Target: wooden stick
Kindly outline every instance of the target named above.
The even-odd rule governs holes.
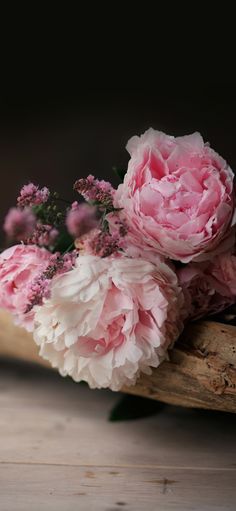
[[[154,370],[151,376],[142,375],[135,386],[123,388],[124,392],[140,395],[165,402],[170,404],[226,411],[236,412],[236,327],[215,322],[202,321],[188,325],[181,337],[170,354],[170,360],[162,363],[160,367]],[[0,357],[9,357],[39,364],[47,367],[51,365],[38,355],[38,348],[30,335],[23,330],[14,326],[9,315],[4,312],[0,312]]]

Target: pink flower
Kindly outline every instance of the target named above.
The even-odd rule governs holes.
[[[167,349],[177,338],[182,328],[182,317],[183,297],[174,272],[165,263],[153,264],[142,259],[131,259],[122,255],[103,259],[90,255],[82,255],[77,258],[74,268],[69,272],[53,279],[51,289],[51,298],[45,301],[42,307],[38,307],[35,317],[34,339],[40,347],[40,354],[58,368],[62,376],[69,375],[76,381],[86,380],[92,388],[109,387],[114,390],[118,390],[125,384],[133,384],[141,371],[151,374],[151,367],[157,367],[165,357]]]
[[[189,318],[196,319],[208,314],[214,314],[219,312],[236,302],[236,256],[229,253],[217,256],[212,262],[196,263],[192,263],[183,268],[178,271],[179,280],[184,292],[186,303],[186,308]]]
[[[85,203],[79,204],[76,200],[72,205],[71,209],[68,211],[66,219],[66,224],[68,231],[72,236],[77,237],[84,236],[82,235],[86,234],[97,226],[98,222],[96,218],[96,209],[93,207]]]
[[[110,183],[106,181],[102,180],[95,179],[93,175],[90,175],[86,178],[82,178],[75,182],[74,189],[88,201],[92,201],[97,203],[103,208],[109,210],[113,210],[113,199],[115,191]]]
[[[90,241],[90,247],[91,253],[98,256],[103,258],[111,255],[117,252],[121,249],[122,243],[122,241],[120,237],[115,234],[110,234],[106,232],[100,231],[98,234],[93,237]]]
[[[232,297],[236,300],[236,256],[230,253],[226,253],[219,256],[214,259],[210,267],[210,272],[211,276],[214,281],[214,285],[219,293],[225,296]]]
[[[72,269],[75,263],[78,254],[75,249],[74,251],[61,255],[59,252],[52,255],[51,256],[47,266],[42,273],[38,274],[35,279],[33,279],[28,287],[27,297],[28,301],[25,311],[27,313],[31,311],[35,305],[42,305],[44,298],[49,298],[50,294],[51,280],[57,275],[62,274]]]
[[[6,216],[3,228],[7,235],[10,239],[14,239],[16,241],[23,241],[31,235],[35,227],[36,219],[34,215],[29,208],[24,209],[26,210],[21,210],[17,208],[11,208]]]
[[[59,234],[59,231],[51,225],[45,224],[43,224],[39,222],[38,221],[33,232],[25,241],[25,243],[30,244],[37,245],[41,247],[52,247],[54,244]]]
[[[80,252],[98,256],[103,258],[111,255],[120,251],[123,247],[123,240],[117,233],[111,234],[100,230],[96,228],[95,229],[75,240],[75,246]]]
[[[23,208],[27,206],[39,205],[45,203],[49,198],[50,193],[48,189],[49,188],[44,187],[41,189],[37,186],[32,183],[23,186],[20,192],[20,194],[17,200],[17,203],[19,207]]]
[[[0,307],[7,310],[13,314],[16,323],[30,331],[33,326],[33,320],[34,314],[32,310],[29,314],[25,314],[29,300],[29,294],[32,281],[46,268],[52,255],[47,250],[38,248],[37,246],[23,245],[16,245],[6,250],[0,254]]]
[[[230,238],[226,240],[231,226],[235,223],[235,202],[233,188],[233,173],[225,161],[212,149],[205,143],[199,133],[177,138],[150,129],[140,137],[133,137],[128,143],[127,148],[131,156],[124,182],[118,189],[115,195],[114,204],[115,208],[123,208],[123,214],[129,226],[129,240],[131,244],[141,246],[144,250],[152,248],[165,256],[184,262],[188,262],[199,257],[208,259],[216,249],[223,239],[222,252],[234,241],[233,234],[230,230]]]

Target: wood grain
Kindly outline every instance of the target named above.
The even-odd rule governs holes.
[[[75,509],[83,511],[119,511],[126,509],[130,511],[157,510],[187,511],[192,510],[207,511],[211,510],[218,511],[235,510],[235,480],[236,470],[229,474],[223,471],[212,471],[206,475],[203,471],[194,470],[190,471],[180,469],[125,467],[120,467],[116,470],[112,467],[93,467],[88,470],[87,466],[69,467],[45,465],[41,466],[32,464],[28,465],[19,464],[15,465],[7,464],[0,467],[0,477],[4,488],[1,494],[1,498],[4,503],[4,511],[16,510],[21,511],[36,511],[40,509],[62,511],[71,511]]]
[[[133,511],[191,511],[234,511],[236,503],[236,445],[235,441],[236,415],[172,407],[167,407],[155,416],[140,420],[116,423],[111,423],[107,420],[109,411],[120,397],[110,391],[92,391],[85,385],[78,385],[68,378],[63,379],[55,372],[33,365],[0,362],[0,511],[73,511],[77,509],[83,511],[118,511],[122,509]]]
[[[188,325],[183,334],[170,353],[170,359],[162,364],[159,368],[153,371],[151,376],[142,375],[135,386],[122,389],[126,392],[148,397],[172,404],[186,406],[236,412],[236,327],[215,322],[204,321]],[[36,363],[48,367],[48,363],[39,357],[37,347],[32,339],[31,335],[13,325],[10,316],[0,312],[0,356],[12,357]]]

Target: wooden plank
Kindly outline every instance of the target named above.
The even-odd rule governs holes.
[[[108,423],[109,411],[120,397],[116,394],[109,391],[91,391],[87,386],[75,384],[69,379],[62,379],[56,373],[38,368],[1,364],[0,369],[0,461],[10,462],[71,464],[76,465],[101,465],[126,466],[181,467],[217,469],[222,468],[230,469],[235,467],[236,453],[235,431],[236,427],[236,416],[212,412],[198,411],[172,407],[168,407],[154,417],[130,422]]]
[[[68,466],[9,464],[0,464],[0,511],[37,511],[41,509],[48,511],[71,511],[77,509],[83,511],[119,511],[123,509],[128,511],[151,511],[158,510],[172,511],[176,510],[181,511],[234,511],[236,502],[235,484],[236,480],[236,470],[230,471],[210,471],[178,469],[146,468],[128,468],[122,467],[115,470],[113,466],[107,467]]]
[[[170,354],[170,361],[162,363],[160,367],[153,371],[151,376],[142,375],[135,386],[123,388],[125,392],[141,395],[166,402],[171,404],[194,407],[236,412],[236,327],[213,322],[202,321],[188,326]],[[10,317],[4,312],[0,313],[0,355],[19,358],[47,366],[50,365],[38,355],[38,349],[31,336],[21,329],[14,327]]]
[[[91,391],[87,386],[75,384],[69,379],[61,379],[57,373],[39,367],[22,364],[1,363],[0,371],[0,511],[37,511],[41,509],[48,511],[71,511],[77,509],[84,511],[117,511],[121,509],[140,511],[146,510],[185,511],[234,510],[236,505],[236,446],[235,439],[236,415],[168,407],[157,416],[131,422],[109,423],[107,419],[109,410],[120,396],[109,391]]]

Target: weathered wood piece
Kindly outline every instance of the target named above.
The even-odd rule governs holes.
[[[165,362],[157,369],[153,371],[151,376],[142,375],[135,386],[123,388],[124,392],[136,394],[165,402],[171,404],[200,408],[212,409],[232,412],[236,412],[236,327],[206,320],[188,325],[181,337],[170,354],[170,360]],[[17,358],[49,367],[49,363],[39,357],[38,348],[32,339],[31,335],[13,325],[10,316],[4,312],[0,312],[0,356]]]

